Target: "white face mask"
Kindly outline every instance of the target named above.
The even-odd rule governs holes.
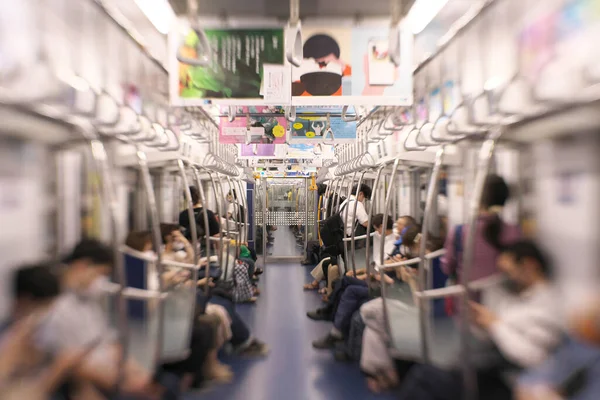
[[[172,247],[174,252],[185,250],[185,247],[183,243],[179,241],[174,241]]]
[[[393,231],[393,235],[395,238],[399,238],[400,234],[400,233],[397,228],[398,227],[394,226]]]
[[[93,299],[97,299],[101,297],[106,291],[109,285],[109,281],[108,277],[104,276],[99,276],[101,277],[96,278],[88,288],[84,290],[83,295],[88,298]]]

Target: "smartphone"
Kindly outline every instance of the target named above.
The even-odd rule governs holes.
[[[395,80],[395,73],[396,67],[392,62],[389,56],[389,47],[387,39],[371,39],[368,43],[368,77],[369,85],[376,86],[390,86],[394,84]]]

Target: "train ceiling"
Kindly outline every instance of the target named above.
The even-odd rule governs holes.
[[[289,1],[283,0],[198,0],[199,5],[198,9],[200,16],[227,17],[265,17],[287,19],[290,14]],[[300,12],[301,18],[328,17],[390,17],[390,0],[300,0]],[[169,0],[176,14],[180,15],[187,13],[187,0]],[[413,4],[415,0],[403,0],[405,12]]]

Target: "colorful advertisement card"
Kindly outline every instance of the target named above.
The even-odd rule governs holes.
[[[263,144],[280,143],[284,143],[287,124],[283,109],[279,107],[261,106],[251,106],[247,107],[231,106],[236,108],[236,117],[231,123],[227,117],[221,117],[219,125],[220,129],[219,142],[225,144],[250,144],[259,143]],[[226,114],[229,110],[229,106],[221,106],[221,115]],[[281,117],[273,116],[280,113]],[[261,113],[266,115],[264,117],[260,116]],[[249,119],[247,114],[251,114]]]
[[[195,30],[190,30],[185,37],[174,31],[169,37],[170,58],[170,92],[172,105],[203,105],[208,100],[216,99],[221,103],[238,104],[242,99],[244,104],[264,104],[263,92],[264,94],[263,82],[265,66],[284,68],[284,42],[283,29],[205,29],[205,33],[213,49],[211,65],[206,67],[188,65],[179,61],[177,55],[192,59],[199,58],[198,50],[199,38]]]

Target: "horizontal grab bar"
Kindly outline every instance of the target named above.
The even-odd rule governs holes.
[[[462,285],[452,285],[444,288],[432,289],[421,292],[416,292],[415,295],[420,298],[427,299],[439,299],[463,294],[465,290]]]
[[[365,235],[362,235],[354,237],[355,241],[356,240],[366,239],[367,237],[366,233]],[[346,242],[352,241],[352,238],[343,238],[343,241]],[[376,232],[372,232],[368,235],[371,237],[373,237],[374,236]]]
[[[421,258],[420,257],[416,257],[408,260],[406,260],[399,262],[381,265],[377,265],[378,269],[381,269],[386,270],[396,268],[401,266],[405,266],[417,264],[421,262]]]
[[[464,294],[465,288],[463,284],[449,286],[444,288],[432,289],[424,291],[416,292],[415,295],[420,298],[429,299],[437,299]],[[497,274],[474,281],[468,284],[469,289],[475,291],[480,291],[496,285],[502,281],[502,276]]]
[[[143,300],[164,299],[168,297],[168,293],[162,293],[158,291],[154,291],[135,288],[128,287],[123,290],[124,297],[128,299]]]
[[[442,248],[436,251],[429,253],[425,255],[425,259],[432,259],[437,258],[446,254],[446,250]]]

